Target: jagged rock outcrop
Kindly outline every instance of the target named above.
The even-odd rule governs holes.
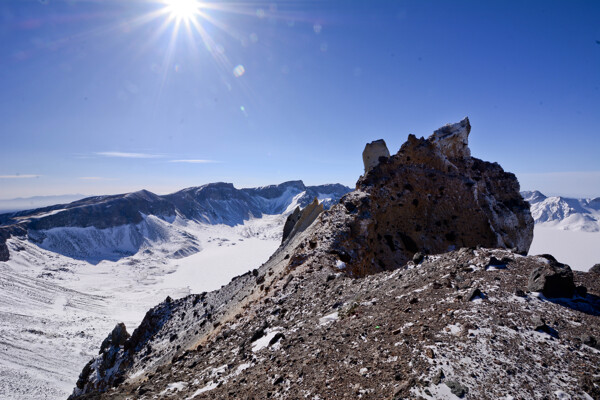
[[[301,214],[302,214],[301,209],[299,206],[295,208],[293,212],[289,215],[288,216],[284,225],[282,237],[282,243],[288,238],[294,227],[300,218]]]
[[[173,395],[184,398],[301,398],[318,396],[322,398],[409,398],[434,394],[447,389],[479,398],[499,398],[513,382],[529,382],[538,390],[542,377],[539,360],[547,351],[538,347],[530,354],[520,350],[523,342],[538,342],[529,334],[533,311],[515,293],[521,293],[531,271],[546,261],[537,257],[522,257],[532,241],[533,223],[527,203],[520,197],[517,179],[498,165],[471,158],[467,143],[471,125],[467,119],[436,131],[428,140],[411,136],[395,156],[383,157],[358,181],[356,190],[343,197],[339,204],[322,213],[316,201],[289,221],[286,240],[266,264],[197,301],[193,296],[171,302],[160,323],[143,341],[144,346],[126,346],[121,360],[128,368],[109,380],[120,387],[102,395],[102,387],[94,382],[75,392],[75,398],[118,398]],[[595,287],[592,294],[585,294],[581,304],[567,303],[576,310],[565,318],[590,321],[590,334],[597,335],[597,316],[600,311]],[[570,340],[581,333],[583,324],[571,325],[564,321],[558,323],[563,331],[560,340]],[[597,356],[581,365],[582,357],[568,362],[574,377],[596,363]],[[535,311],[550,315],[566,305],[558,303],[536,303]],[[544,363],[557,371],[564,371],[564,363],[555,357],[544,357]],[[482,374],[480,365],[491,358],[510,361],[489,366],[493,372]],[[520,386],[512,394],[524,398],[534,396],[528,388]],[[552,343],[552,351],[567,352],[571,342]],[[473,338],[478,336],[495,345],[477,346]],[[130,340],[148,331],[143,321]],[[551,385],[539,390],[548,395],[558,389]],[[462,365],[466,351],[474,365]],[[475,249],[479,246],[512,250]]]
[[[26,236],[27,230],[22,226],[18,224],[5,226],[0,227],[0,262],[4,261],[8,261],[10,257],[10,253],[6,241],[12,236]]]
[[[307,229],[317,218],[324,210],[323,204],[319,202],[316,197],[313,202],[300,211],[297,208],[288,218],[284,226],[284,231],[282,241],[283,242],[297,234]]]
[[[336,253],[348,266],[347,271],[359,276],[400,267],[413,258],[414,253],[436,254],[462,247],[514,248],[518,253],[527,253],[533,237],[533,222],[528,205],[520,195],[518,181],[514,175],[506,172],[496,163],[490,163],[471,157],[467,142],[471,127],[467,118],[459,123],[442,127],[427,139],[410,136],[397,154],[381,162],[358,180],[355,191],[345,196],[324,218],[323,231],[315,236],[324,236],[324,231],[336,231],[335,225],[341,228],[325,252]]]
[[[384,139],[380,139],[367,144],[362,154],[364,166],[365,173],[369,172],[373,168],[379,164],[381,158],[389,158],[390,154]]]

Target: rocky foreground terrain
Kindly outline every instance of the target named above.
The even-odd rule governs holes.
[[[355,189],[327,212],[313,206],[293,215],[283,244],[265,265],[234,279],[218,291],[193,295],[175,301],[169,298],[149,311],[140,326],[130,335],[120,323],[101,345],[100,354],[84,367],[71,398],[90,399],[218,398],[401,399],[405,398],[446,399],[596,399],[600,398],[600,288],[597,267],[586,273],[575,273],[549,255],[524,257],[531,243],[533,222],[514,175],[504,172],[500,166],[471,157],[467,144],[470,127],[468,119],[442,128],[427,139],[410,138],[397,154],[390,157],[379,142],[365,150],[365,173]]]

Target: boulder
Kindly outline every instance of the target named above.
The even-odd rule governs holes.
[[[600,274],[600,264],[595,264],[589,271],[590,273],[599,274]]]
[[[540,256],[546,259],[546,263],[542,266],[535,268],[530,275],[528,282],[528,290],[535,292],[540,292],[549,298],[571,298],[575,292],[575,286],[573,278],[573,272],[569,266],[558,262],[553,256],[549,255]]]
[[[390,154],[384,139],[380,139],[367,144],[362,154],[365,172],[366,173],[380,163],[380,157],[389,158]]]

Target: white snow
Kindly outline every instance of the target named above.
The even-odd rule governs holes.
[[[257,352],[267,347],[270,341],[274,338],[277,333],[281,332],[281,330],[277,328],[273,328],[273,329],[270,328],[265,331],[265,335],[259,339],[255,341],[252,345],[252,350],[253,352]]]
[[[325,325],[329,323],[337,321],[339,318],[339,314],[337,311],[330,314],[324,316],[319,319],[319,325]]]
[[[212,382],[202,388],[195,391],[191,396],[186,398],[186,400],[195,398],[197,396],[205,392],[215,389],[218,385],[218,383],[214,382]]]
[[[589,232],[569,230],[562,230],[551,227],[536,225],[534,229],[534,236],[532,244],[529,251],[529,255],[544,254],[551,254],[559,261],[567,264],[573,269],[583,271],[587,271],[595,264],[600,262],[600,232]]]
[[[260,219],[253,219],[240,226],[208,225],[176,220],[167,232],[166,221],[148,216],[140,225],[114,228],[112,232],[83,228],[50,232],[56,250],[73,249],[77,246],[91,246],[90,252],[99,257],[95,259],[75,259],[40,247],[25,239],[11,238],[8,242],[12,259],[0,263],[0,393],[0,398],[41,399],[66,398],[72,391],[83,366],[97,353],[100,343],[118,322],[124,322],[130,334],[141,321],[147,310],[168,297],[178,298],[194,292],[212,291],[229,282],[232,277],[261,266],[279,245],[285,215],[266,215]],[[123,250],[131,250],[133,255],[114,254],[114,260],[98,259],[110,254],[113,233],[123,239]],[[175,252],[189,245],[191,240],[199,251],[185,258],[175,258]],[[132,231],[144,242],[139,248],[130,240]]]
[[[168,384],[166,389],[159,393],[160,396],[163,396],[170,392],[175,392],[183,390],[189,385],[185,382],[173,382],[175,383],[170,383]]]

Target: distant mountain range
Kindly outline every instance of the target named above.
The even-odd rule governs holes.
[[[302,181],[290,181],[280,184],[254,188],[238,189],[230,183],[215,183],[189,188],[170,194],[161,196],[145,190],[126,194],[90,197],[69,203],[0,215],[0,261],[6,261],[10,255],[5,241],[13,235],[26,236],[41,247],[74,258],[95,262],[105,259],[115,260],[136,253],[145,245],[166,241],[175,242],[177,237],[183,246],[175,252],[180,257],[195,251],[194,241],[183,227],[187,221],[208,225],[224,224],[230,226],[240,225],[249,219],[290,212],[297,206],[304,207],[316,197],[328,208],[352,189],[339,184],[332,184],[306,187]]]
[[[63,204],[79,200],[87,196],[80,194],[73,194],[71,195],[36,196],[34,197],[20,198],[6,199],[0,200],[0,214],[24,210],[28,210],[50,206],[56,204]]]
[[[592,199],[585,199],[569,198],[558,196],[554,196],[548,197],[538,191],[523,191],[521,194],[525,200],[529,202],[531,206],[531,213],[534,219],[535,223],[541,226],[553,227],[558,229],[591,232],[600,232],[600,197]]]

